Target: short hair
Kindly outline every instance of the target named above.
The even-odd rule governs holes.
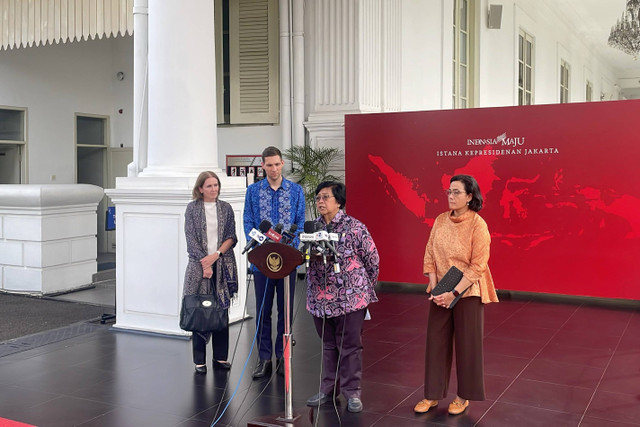
[[[272,146],[269,146],[263,150],[262,154],[261,155],[263,163],[267,157],[278,156],[282,159],[282,154],[280,150],[276,147]]]
[[[461,182],[464,186],[465,192],[472,195],[472,199],[469,203],[469,209],[477,212],[481,210],[483,206],[483,198],[478,184],[475,178],[469,175],[460,174],[454,176],[450,179],[450,183],[457,181],[457,182]]]
[[[203,194],[198,190],[203,186],[205,182],[208,178],[214,178],[218,181],[219,189],[220,191],[221,187],[221,182],[217,174],[211,171],[202,171],[198,176],[194,185],[192,192],[192,198],[195,200],[203,200]]]
[[[340,206],[341,209],[344,209],[347,201],[346,194],[346,187],[343,183],[336,181],[324,181],[317,185],[315,192],[316,197],[320,191],[325,188],[330,188],[334,197]]]

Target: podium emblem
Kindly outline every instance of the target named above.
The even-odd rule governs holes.
[[[273,252],[268,255],[267,260],[267,268],[271,271],[275,273],[276,273],[282,269],[283,265],[283,260],[280,254],[276,252]]]

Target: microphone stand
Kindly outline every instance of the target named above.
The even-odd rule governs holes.
[[[295,419],[293,415],[292,396],[292,386],[291,363],[292,358],[291,349],[292,338],[290,321],[291,323],[290,302],[291,297],[290,290],[290,275],[288,275],[283,278],[284,284],[284,305],[285,303],[284,320],[283,351],[285,382],[285,415],[283,420],[287,421],[291,421]]]

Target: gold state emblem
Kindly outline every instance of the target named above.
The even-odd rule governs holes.
[[[267,257],[267,267],[268,267],[270,271],[275,272],[273,273],[280,271],[283,265],[283,261],[281,256],[277,253],[275,252],[271,252]]]

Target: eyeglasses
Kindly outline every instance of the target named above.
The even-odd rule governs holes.
[[[457,189],[453,190],[447,189],[445,192],[447,196],[454,195],[452,196],[456,197],[462,194],[467,194],[467,192],[458,190]]]
[[[326,202],[328,200],[333,197],[335,196],[331,195],[323,194],[325,195],[318,195],[315,197],[315,201],[318,202],[322,201],[321,200]]]

